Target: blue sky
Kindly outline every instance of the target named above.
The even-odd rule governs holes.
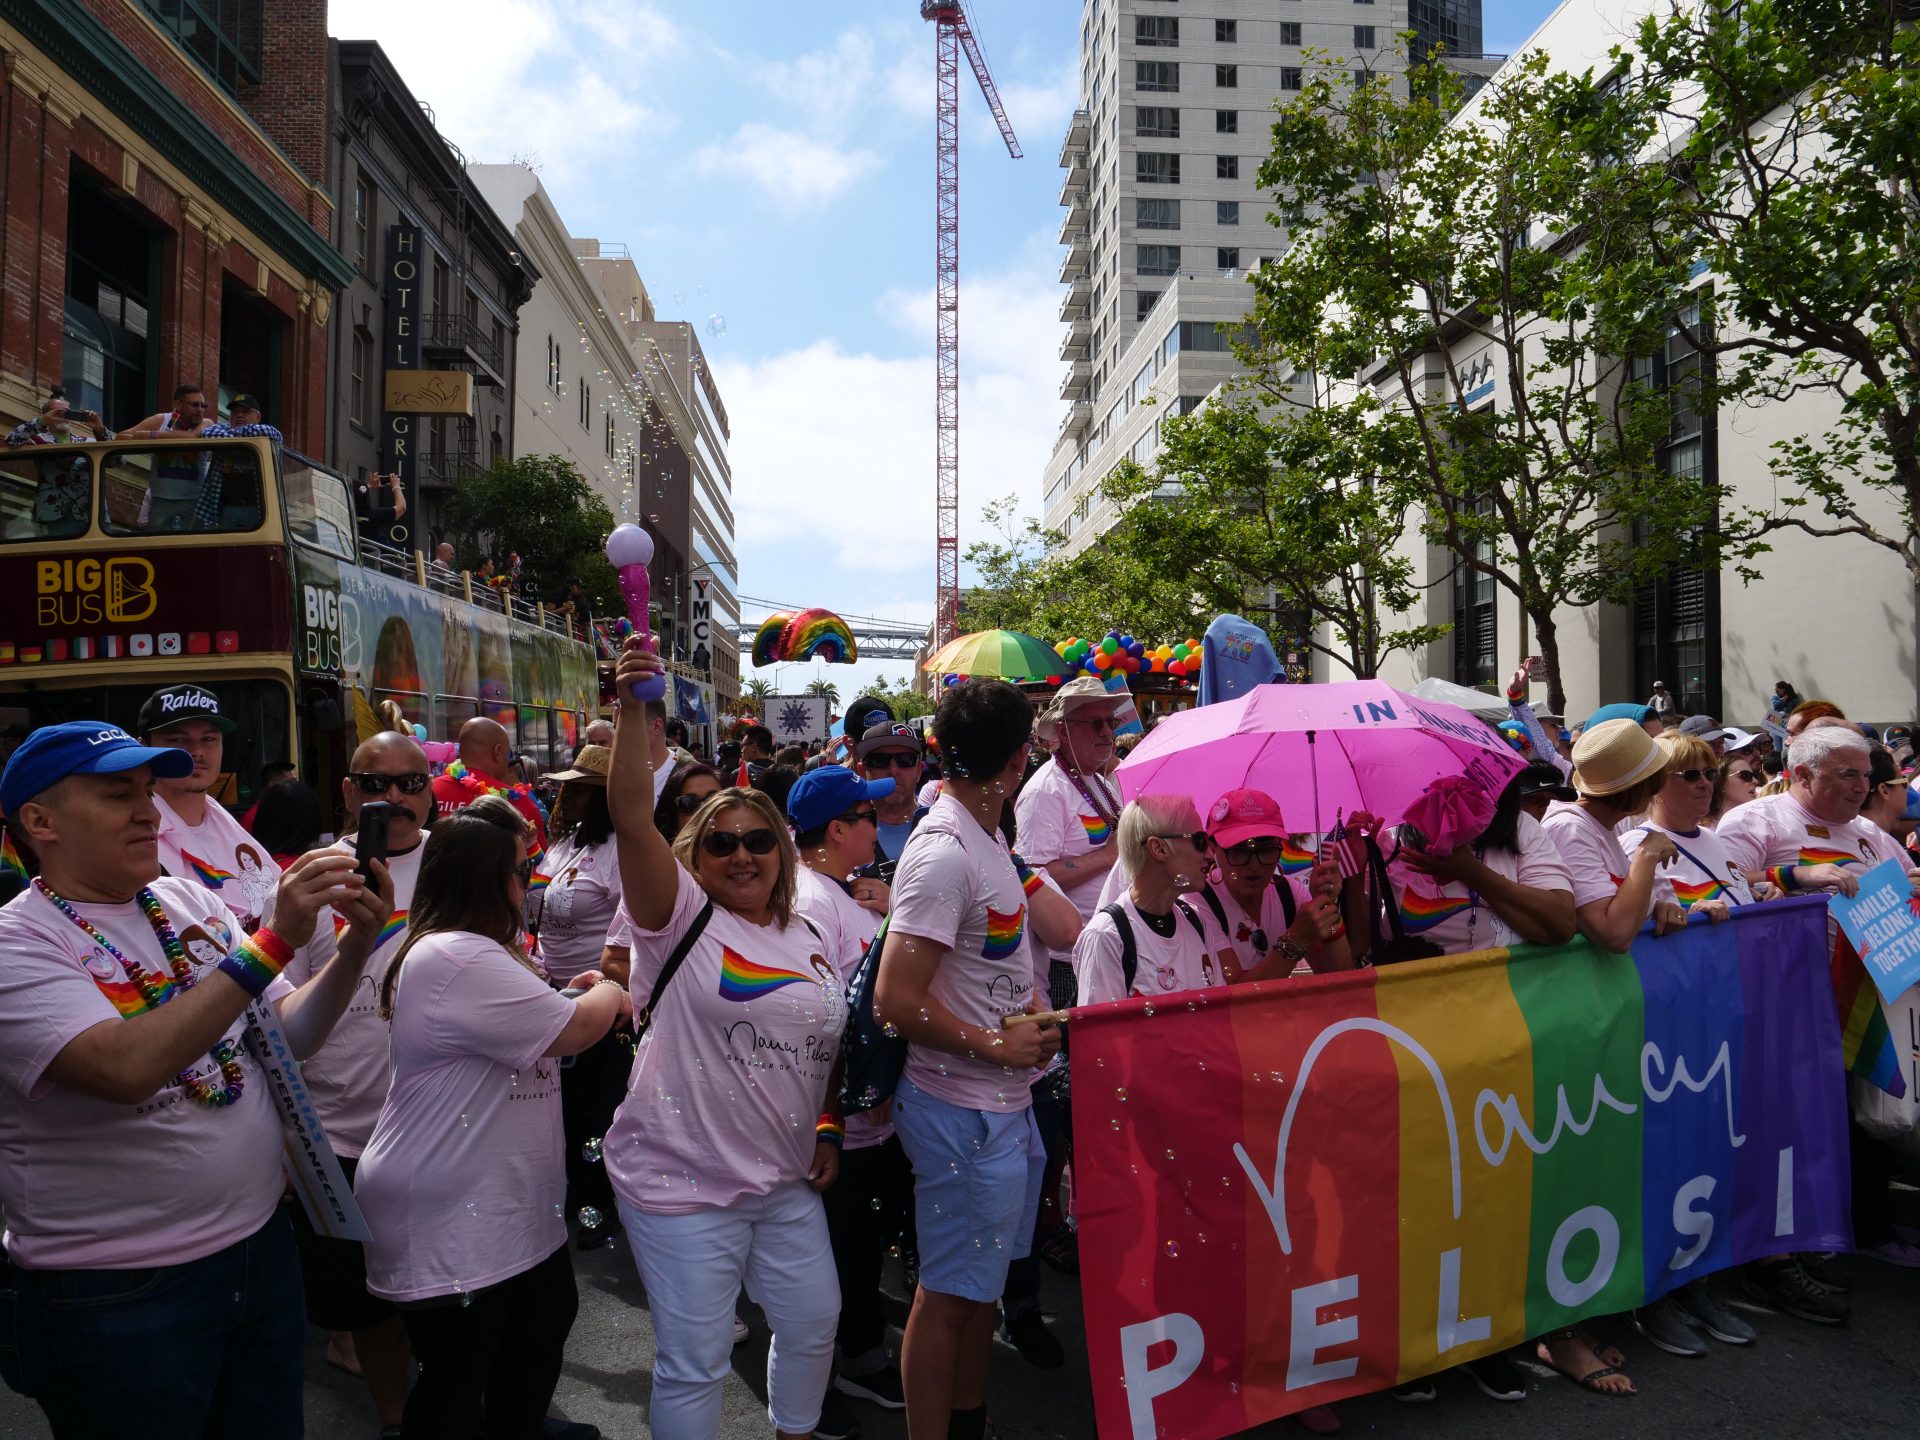
[[[332,33],[379,40],[448,136],[473,160],[534,162],[573,234],[627,243],[663,317],[696,321],[730,415],[742,594],[924,623],[933,609],[933,32],[912,0],[838,0],[784,7],[730,0],[407,0],[332,0]],[[982,534],[980,505],[1014,492],[1032,508],[1060,417],[1058,149],[1075,98],[1079,5],[1071,0],[975,0],[969,7],[1026,158],[1012,161],[962,64],[961,488],[964,544]],[[1552,9],[1550,0],[1488,0],[1486,49],[1511,52]],[[874,674],[905,675],[904,662],[811,668],[851,691]],[[789,668],[783,689],[811,677]]]

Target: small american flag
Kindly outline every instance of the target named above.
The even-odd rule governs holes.
[[[1342,817],[1337,819],[1335,828],[1323,837],[1318,859],[1323,863],[1330,857],[1337,861],[1343,881],[1363,873],[1366,862],[1366,838],[1360,831],[1350,831]]]

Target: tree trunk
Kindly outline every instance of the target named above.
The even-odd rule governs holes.
[[[1549,709],[1566,720],[1566,695],[1561,669],[1561,656],[1558,644],[1557,627],[1550,608],[1543,611],[1529,611],[1528,614],[1547,674]]]

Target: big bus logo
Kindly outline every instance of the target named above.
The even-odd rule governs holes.
[[[116,556],[101,560],[89,557],[39,561],[36,566],[37,618],[41,630],[100,623],[121,624],[145,620],[157,609],[154,565],[139,556]]]

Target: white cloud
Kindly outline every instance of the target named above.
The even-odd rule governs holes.
[[[834,199],[883,163],[880,155],[866,149],[846,149],[798,131],[779,128],[759,121],[741,125],[727,140],[701,147],[692,158],[697,173],[733,176],[757,186],[787,212],[813,207]]]

